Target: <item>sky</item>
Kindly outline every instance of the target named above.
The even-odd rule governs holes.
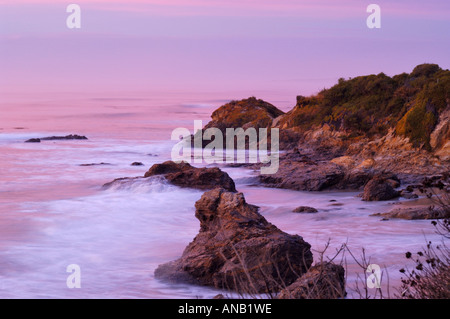
[[[338,79],[383,72],[390,75],[411,71],[415,65],[423,63],[436,63],[446,70],[450,67],[450,1],[382,0],[363,1],[359,0],[193,0],[111,0],[72,0],[68,1],[32,0],[0,1],[0,95],[67,92],[117,92],[241,92],[249,96],[259,92],[276,92],[293,96],[314,94],[324,88],[332,86]],[[72,2],[81,7],[81,29],[70,29],[65,25],[68,14],[65,9]],[[367,5],[377,3],[381,9],[381,29],[369,29],[366,24]]]

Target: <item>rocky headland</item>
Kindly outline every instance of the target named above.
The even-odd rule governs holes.
[[[260,175],[260,182],[271,187],[310,191],[341,189],[363,190],[368,183],[381,186],[381,194],[373,196],[364,196],[364,200],[381,200],[393,198],[401,194],[395,188],[423,182],[425,178],[440,176],[450,170],[450,72],[434,64],[418,65],[410,74],[405,73],[391,77],[383,74],[364,76],[346,80],[342,79],[334,86],[309,97],[299,96],[293,109],[285,113],[269,103],[253,97],[239,101],[233,101],[222,106],[212,114],[212,120],[204,128],[216,127],[225,133],[225,128],[278,128],[280,137],[280,164],[277,174]],[[379,176],[392,174],[399,185],[386,185]],[[261,164],[248,164],[249,168],[257,169]]]

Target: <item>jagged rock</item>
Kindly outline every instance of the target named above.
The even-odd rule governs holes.
[[[371,180],[367,183],[364,189],[362,200],[367,201],[376,201],[389,200],[395,198],[399,196],[399,192],[395,190],[393,186],[396,181],[392,178],[388,178],[380,176],[376,176]]]
[[[331,299],[344,298],[346,294],[345,289],[345,271],[342,266],[327,262],[321,263],[312,267],[303,275],[295,281],[295,282],[284,289],[278,294],[277,299]]]
[[[450,210],[445,210],[441,208],[425,207],[408,207],[406,208],[397,208],[390,211],[386,213],[380,213],[369,215],[374,216],[382,217],[385,219],[393,218],[398,219],[414,220],[423,219],[433,219],[450,218]]]
[[[299,206],[293,210],[293,212],[298,213],[317,213],[318,211],[318,210],[312,207],[304,206]]]
[[[172,161],[167,161],[161,164],[154,164],[144,175],[145,178],[158,175],[162,175],[171,183],[178,186],[195,188],[205,190],[221,187],[232,192],[236,192],[235,183],[227,173],[222,171],[218,167],[210,168],[196,168],[187,163],[176,163]]]
[[[215,189],[205,193],[195,204],[196,210],[195,216],[200,220],[200,229],[199,233],[184,251],[180,259],[159,266],[155,272],[155,278],[178,282],[184,282],[212,286],[217,288],[234,290],[243,293],[250,292],[254,293],[277,292],[283,284],[289,285],[308,269],[312,262],[312,254],[310,250],[310,245],[299,236],[286,234],[270,223],[259,213],[256,206],[247,204],[242,193],[229,192],[223,189]]]

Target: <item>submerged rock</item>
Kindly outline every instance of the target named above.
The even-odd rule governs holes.
[[[304,206],[299,206],[292,211],[295,213],[317,213],[318,211],[318,210],[312,207]]]
[[[196,168],[187,163],[176,163],[172,161],[167,161],[161,164],[154,164],[144,175],[145,178],[158,175],[162,175],[171,183],[178,186],[195,188],[203,190],[214,189],[212,188],[220,187],[232,192],[236,192],[235,184],[232,178],[225,172],[216,167],[212,168]]]
[[[288,285],[293,282],[310,267],[313,258],[310,249],[310,245],[297,235],[290,235],[280,230],[258,213],[258,207],[246,203],[243,193],[229,192],[223,189],[215,189],[205,193],[196,203],[196,211],[195,215],[200,221],[200,229],[199,233],[184,251],[180,259],[159,266],[154,273],[156,278],[177,282],[184,282],[212,286],[217,288],[237,291],[243,293],[278,292],[283,285]]]
[[[327,262],[324,262],[312,267],[292,284],[281,291],[277,297],[277,299],[333,299],[344,298],[346,294],[345,289],[345,271],[342,266]]]

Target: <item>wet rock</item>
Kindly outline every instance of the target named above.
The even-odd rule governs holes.
[[[396,208],[389,212],[385,213],[380,213],[369,215],[374,216],[383,217],[383,219],[388,219],[392,218],[401,219],[411,220],[430,219],[435,219],[450,218],[450,212],[448,209],[447,211],[441,208],[425,207],[409,207],[407,208]]]
[[[200,231],[191,243],[185,249],[180,259],[159,266],[154,273],[156,278],[172,281],[212,286],[217,288],[238,291],[242,293],[250,292],[254,293],[277,292],[283,284],[289,285],[308,269],[312,262],[312,254],[310,250],[310,245],[299,236],[286,234],[270,223],[259,213],[256,207],[247,203],[242,193],[229,192],[223,189],[214,189],[203,194],[200,200],[195,203],[196,211],[195,215],[200,221]]]
[[[318,210],[312,207],[304,206],[299,206],[293,210],[293,212],[298,213],[317,213],[318,211]]]
[[[196,168],[187,163],[176,163],[172,161],[167,161],[161,164],[155,164],[145,173],[144,177],[147,178],[153,176],[162,175],[171,183],[177,186],[195,188],[203,190],[207,190],[219,187],[223,188],[229,191],[236,192],[235,183],[227,173],[222,171],[218,167],[210,168]]]
[[[395,190],[393,186],[396,180],[389,178],[378,176],[368,182],[364,188],[362,199],[364,201],[376,201],[389,200],[395,198],[399,196],[399,192]]]
[[[331,299],[344,298],[346,294],[345,289],[345,271],[342,266],[327,262],[312,266],[304,275],[303,275],[295,281],[295,282],[284,289],[278,294],[277,299]]]

